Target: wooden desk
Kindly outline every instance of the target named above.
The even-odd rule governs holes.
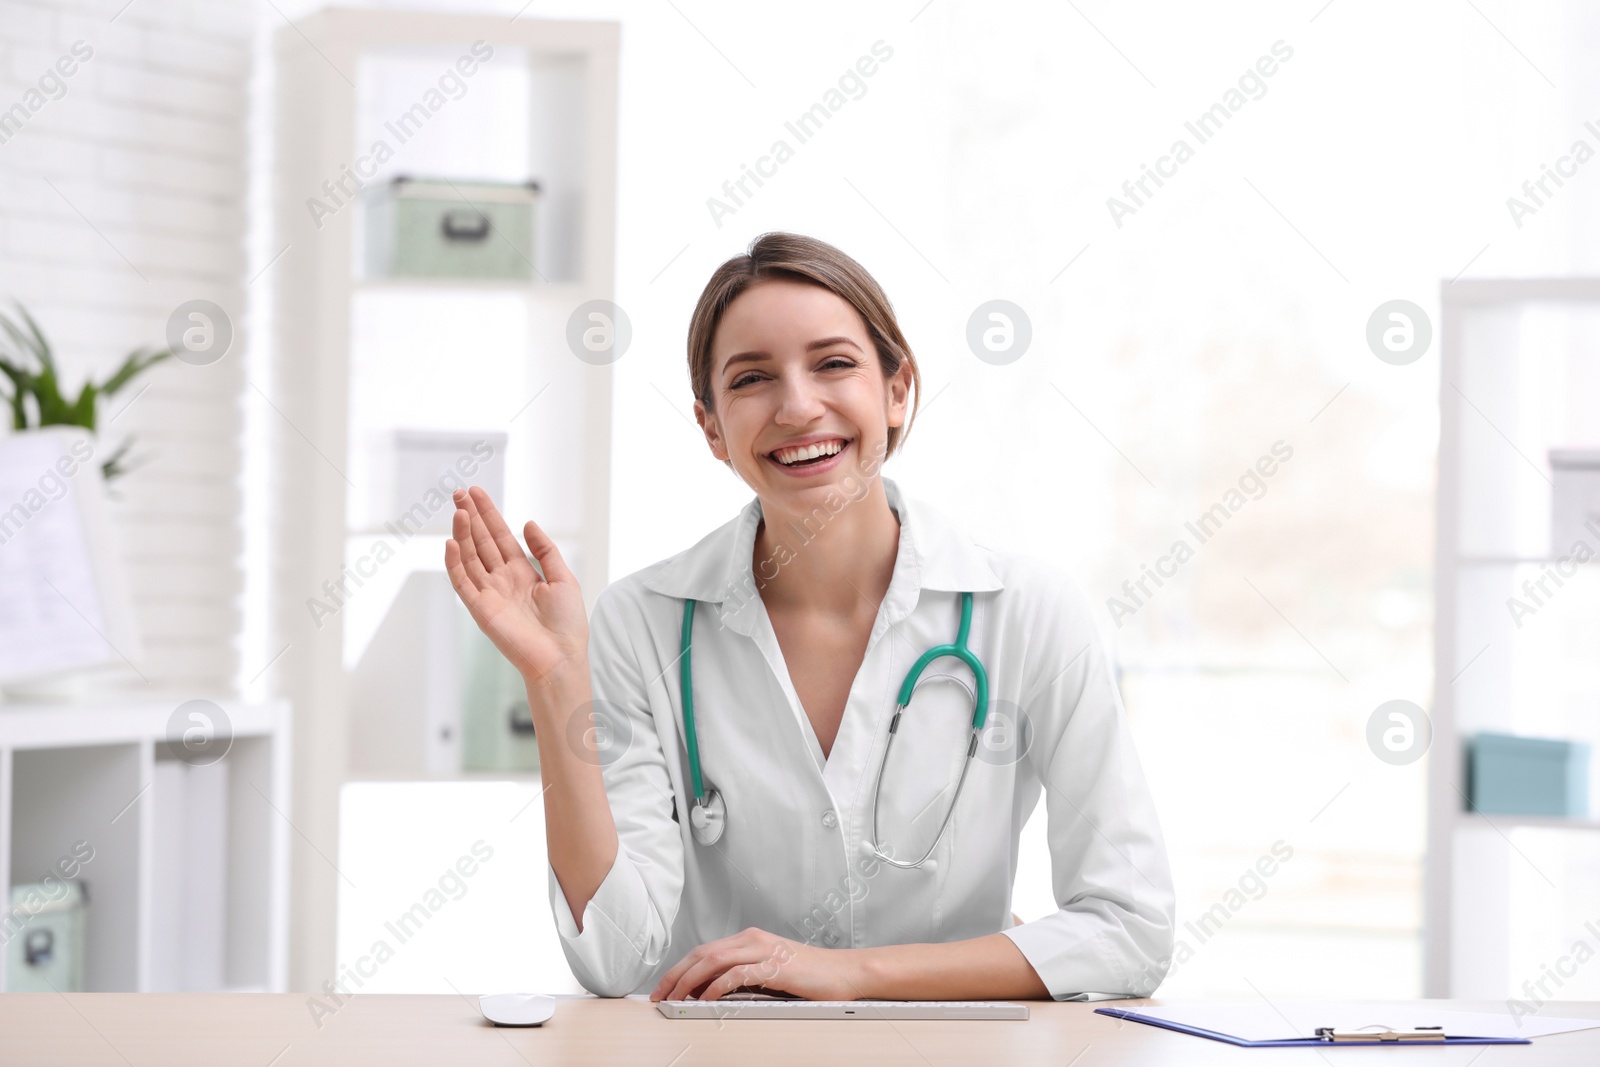
[[[1600,1061],[1600,1030],[1551,1035],[1526,1046],[1435,1048],[1245,1049],[1094,1014],[1091,1005],[1032,1001],[1027,1022],[667,1020],[645,999],[561,998],[554,1018],[541,1029],[503,1029],[482,1022],[474,997],[427,995],[357,995],[318,1029],[302,995],[226,994],[0,994],[0,1064],[87,1067],[259,1067],[461,1065],[501,1067],[560,1064],[692,1067],[702,1064],[758,1065],[844,1063],[922,1067],[980,1064],[1038,1064],[1052,1067],[1157,1064],[1294,1064],[1309,1067],[1415,1064],[1490,1067],[1511,1063],[1592,1067]],[[1542,1014],[1600,1019],[1600,1001],[1549,1004]],[[1504,1010],[1504,1004],[1453,1002],[1460,1010]]]

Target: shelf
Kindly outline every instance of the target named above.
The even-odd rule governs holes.
[[[39,748],[3,753],[10,770],[7,855],[3,859],[7,885],[42,883],[66,857],[77,856],[82,862],[73,878],[84,890],[84,924],[82,928],[82,988],[87,991],[142,990],[144,924],[141,904],[149,901],[142,884],[149,868],[142,862],[147,806],[138,803],[150,787],[145,746],[133,744],[77,744],[69,748]],[[26,980],[7,978],[5,989],[16,989]]]
[[[282,700],[259,705],[226,699],[212,701],[227,719],[228,747],[210,763],[187,763],[170,750],[175,713],[195,697],[192,693],[144,694],[120,698],[104,694],[73,702],[0,704],[0,886],[39,882],[70,855],[82,861],[78,879],[86,888],[83,987],[86,991],[209,991],[240,986],[279,992],[287,988],[288,825],[281,812],[289,810],[289,705]],[[0,963],[0,987],[8,984]]]
[[[144,695],[128,700],[107,697],[60,703],[0,703],[0,748],[19,749],[57,748],[87,745],[128,744],[147,739],[164,739],[169,719],[176,708],[194,695],[175,693],[165,698]],[[227,714],[234,736],[259,736],[274,733],[279,717],[287,714],[285,704],[247,704],[227,699],[213,701]]]
[[[1458,826],[1486,826],[1501,830],[1509,828],[1529,828],[1594,831],[1600,831],[1600,819],[1506,814],[1487,814],[1476,812],[1459,812]]]

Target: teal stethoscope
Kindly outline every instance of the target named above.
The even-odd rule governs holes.
[[[951,819],[986,720],[988,708],[988,677],[980,660],[967,646],[972,613],[972,593],[963,591],[960,627],[955,643],[936,646],[923,653],[907,675],[900,689],[882,759],[875,779],[872,813],[872,839],[867,843],[876,857],[900,869],[921,868],[939,843]],[[945,675],[967,689],[974,706],[969,743],[956,788],[934,840],[920,858],[911,862],[893,859],[878,843],[878,801],[883,774],[901,719],[926,666],[934,660],[946,656],[959,659],[971,669],[976,683],[976,692],[960,677]],[[718,790],[704,787],[693,708],[690,647],[696,601],[688,598],[685,603],[681,637],[680,676],[685,741],[695,802],[689,817],[693,835],[702,845],[712,845],[720,839],[726,823],[726,804]]]

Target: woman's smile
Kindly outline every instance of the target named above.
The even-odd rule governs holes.
[[[853,443],[853,438],[831,437],[807,445],[782,447],[764,454],[767,460],[792,477],[809,477],[831,470],[842,462],[845,454]]]

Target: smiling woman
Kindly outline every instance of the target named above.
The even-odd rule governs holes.
[[[715,410],[715,371],[720,370],[729,393],[759,388],[763,379],[770,379],[775,355],[758,344],[746,350],[739,340],[761,334],[764,320],[782,337],[794,337],[793,328],[806,321],[836,328],[816,337],[805,337],[801,349],[822,369],[858,372],[875,360],[886,384],[891,380],[920,396],[920,373],[885,293],[859,264],[829,244],[797,235],[770,232],[752,243],[749,254],[730,259],[715,272],[702,293],[688,330],[689,374],[699,420]],[[899,421],[889,420],[880,461],[894,453],[909,430],[916,409],[907,420],[902,407]],[[719,364],[717,346],[719,326],[724,352]],[[870,380],[855,372],[850,380]],[[782,323],[771,323],[772,315],[782,316]],[[718,456],[738,470],[728,456]],[[794,445],[814,443],[796,438]],[[735,302],[748,292],[752,299]]]
[[[756,494],[742,512],[686,550],[615,582],[597,597],[592,619],[559,550],[533,521],[523,529],[537,572],[482,489],[460,492],[445,564],[472,616],[525,676],[545,780],[550,902],[568,962],[585,988],[609,997],[648,990],[655,999],[714,998],[748,986],[817,999],[1108,998],[1152,993],[1171,964],[1174,898],[1162,835],[1085,596],[1061,571],[1018,553],[985,548],[880,472],[908,435],[920,382],[912,352],[880,287],[854,259],[814,238],[766,233],[714,272],[692,316],[687,350],[695,413],[710,451]],[[1055,912],[1023,924],[1010,911],[1020,831],[1042,795],[1047,807]]]

